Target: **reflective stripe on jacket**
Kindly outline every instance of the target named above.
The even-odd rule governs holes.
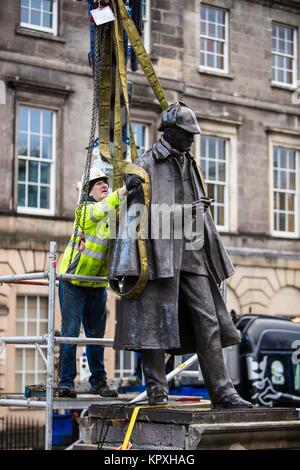
[[[68,245],[65,249],[60,267],[60,273],[69,273],[86,276],[92,276],[107,277],[108,271],[108,249],[110,234],[109,220],[108,213],[119,207],[119,200],[118,191],[115,191],[99,202],[94,202],[88,203],[86,208],[85,223],[83,223],[84,214],[84,210],[81,211],[79,227],[72,259],[70,264],[70,258],[72,250],[73,236],[71,238]],[[77,281],[73,280],[72,283],[76,285],[81,285],[87,287],[103,287],[107,286],[107,282],[98,283],[96,282]],[[84,225],[85,248],[81,254],[78,249],[78,244],[80,241],[81,229]],[[75,227],[77,214],[79,214],[79,207],[75,211],[75,216],[74,229]]]

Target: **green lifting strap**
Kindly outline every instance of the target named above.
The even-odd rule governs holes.
[[[130,140],[131,157],[133,161],[138,157],[130,117],[127,78],[122,28],[126,31],[143,70],[163,110],[168,107],[167,99],[137,30],[133,22],[129,16],[122,0],[111,0],[111,5],[116,18],[109,28],[109,33],[107,37],[107,44],[104,45],[103,72],[100,94],[99,122],[100,152],[113,166],[114,170],[118,170],[118,175],[114,180],[114,187],[119,181],[119,173],[135,174],[143,178],[142,187],[145,204],[145,208],[141,218],[139,236],[137,241],[140,263],[140,275],[135,285],[127,292],[121,292],[118,282],[110,281],[110,286],[118,295],[128,298],[134,298],[142,292],[148,281],[148,268],[147,251],[145,235],[148,224],[148,210],[150,206],[150,181],[147,172],[140,167],[132,163],[121,160],[122,156],[122,130],[120,96],[122,92],[128,117]],[[114,45],[117,66],[115,76],[114,128],[114,158],[111,158],[109,136],[111,96],[112,66],[111,60],[112,44]]]
[[[148,212],[150,205],[150,179],[148,173],[142,168],[132,163],[109,158],[109,160],[114,167],[116,169],[126,174],[134,174],[139,176],[143,181],[141,184],[143,192],[145,205],[140,222],[140,229],[137,241],[140,264],[140,273],[136,283],[129,291],[123,293],[120,289],[119,282],[114,280],[109,280],[110,287],[119,296],[129,299],[134,299],[143,291],[148,281],[148,273],[149,271],[147,255],[146,234],[146,227],[148,227]],[[111,239],[110,249],[112,249],[114,243]]]
[[[136,55],[147,79],[155,94],[163,110],[168,108],[169,105],[167,99],[153,66],[139,34],[134,23],[130,17],[122,0],[116,0],[119,7],[124,28],[128,36],[133,48]]]

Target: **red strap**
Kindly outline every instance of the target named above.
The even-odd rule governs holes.
[[[84,235],[81,234],[80,237],[80,239],[78,243],[78,251],[82,254],[85,249],[85,239]]]

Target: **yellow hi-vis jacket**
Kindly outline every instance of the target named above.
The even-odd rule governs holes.
[[[70,266],[69,265],[73,242],[74,232],[67,247],[64,252],[60,268],[60,273],[69,273],[78,275],[106,277],[108,273],[108,248],[110,235],[109,218],[109,212],[118,208],[120,202],[117,190],[115,191],[99,202],[88,202],[86,209],[85,223],[83,225],[84,210],[81,211],[78,233],[76,240],[75,247]],[[103,287],[107,286],[107,282],[100,282],[78,281],[72,280],[72,284],[88,287]],[[83,252],[78,251],[78,245],[82,228],[84,226],[84,232],[85,244]],[[74,228],[76,223],[76,219],[79,209],[75,209],[75,217]]]

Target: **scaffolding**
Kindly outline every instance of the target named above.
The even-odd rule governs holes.
[[[56,268],[57,246],[55,242],[51,240],[49,254],[49,270],[44,272],[39,272],[35,273],[0,276],[0,285],[4,283],[13,284],[19,284],[48,285],[48,327],[47,334],[42,336],[22,336],[0,337],[0,354],[6,344],[30,344],[36,347],[46,367],[46,400],[32,399],[0,398],[0,406],[20,406],[30,408],[34,408],[45,409],[45,450],[52,450],[52,412],[54,408],[74,408],[74,401],[61,399],[54,404],[53,394],[54,382],[54,346],[58,344],[75,344],[79,345],[96,344],[111,347],[113,343],[113,339],[101,338],[79,338],[55,336],[54,322],[55,320],[55,288],[58,280],[77,280],[95,282],[105,282],[107,279],[103,277],[84,276],[56,273]],[[77,403],[76,409],[79,406],[83,408],[88,406],[93,400],[86,398]],[[47,353],[45,357],[40,345],[46,345]]]
[[[38,398],[19,398],[8,396],[0,397],[0,406],[12,406],[41,409],[45,409],[45,450],[52,450],[52,432],[53,428],[52,415],[54,409],[87,409],[93,402],[100,401],[90,396],[86,396],[81,399],[70,399],[66,398],[56,399],[53,396],[54,380],[54,346],[59,344],[94,345],[100,345],[108,347],[113,347],[113,339],[105,338],[80,338],[55,336],[55,288],[58,280],[76,280],[94,282],[104,282],[108,279],[104,277],[84,276],[69,274],[60,274],[56,273],[57,243],[51,240],[49,252],[49,270],[44,272],[39,272],[35,273],[0,276],[0,287],[3,283],[14,284],[27,284],[48,286],[48,329],[46,335],[38,336],[9,336],[11,337],[0,336],[0,355],[6,344],[30,344],[35,346],[39,353],[46,367],[46,400],[41,400]],[[166,376],[168,381],[181,373],[198,359],[196,354],[177,367]],[[144,399],[147,392],[143,392],[129,402],[133,404]],[[46,358],[41,348],[40,345],[45,345],[47,350]]]

